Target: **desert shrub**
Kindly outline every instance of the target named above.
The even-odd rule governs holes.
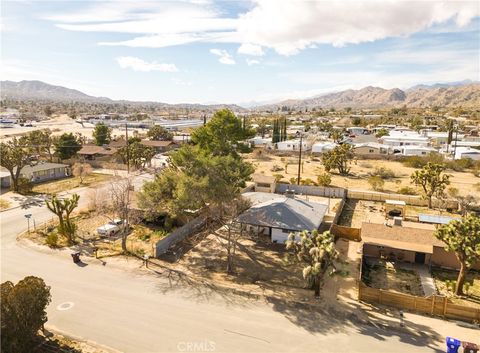
[[[327,187],[328,186],[331,184],[332,180],[331,175],[328,173],[323,173],[317,176],[317,181],[318,185]]]
[[[448,195],[451,197],[455,197],[459,195],[459,189],[454,187],[449,187],[447,190]]]
[[[45,242],[49,247],[54,248],[58,246],[58,234],[55,232],[50,232],[45,239]]]
[[[297,184],[297,178],[295,177],[291,177],[290,180],[290,184]]]
[[[311,180],[313,179],[308,178],[306,179],[302,179],[301,182],[302,185],[308,185],[312,186],[311,185],[315,186],[316,185],[315,181]]]
[[[430,153],[429,155],[424,157],[420,156],[409,156],[402,160],[402,162],[405,166],[415,168],[422,168],[429,163],[439,164],[443,164],[445,161],[443,156],[437,153]]]
[[[155,237],[162,238],[167,237],[169,233],[165,230],[161,229],[162,230],[156,230],[154,233]]]
[[[405,186],[397,190],[398,195],[399,194],[408,195],[416,195],[417,193],[416,189],[409,186]]]
[[[28,179],[24,177],[20,177],[18,180],[18,192],[21,194],[27,194],[31,192],[33,188],[33,183]]]
[[[8,200],[0,199],[0,210],[6,209],[10,207],[11,203]]]
[[[376,167],[373,173],[370,174],[373,176],[378,176],[383,179],[388,179],[395,178],[395,176],[396,176],[394,171],[385,167]]]
[[[368,182],[373,190],[378,191],[382,190],[384,186],[384,181],[381,177],[377,176],[372,176],[368,178]]]
[[[275,182],[277,183],[285,177],[281,174],[273,174],[274,179],[275,177]]]
[[[282,171],[285,169],[277,165],[273,165],[273,167],[271,169],[272,172]]]
[[[463,159],[448,161],[446,164],[447,168],[456,171],[460,172],[465,170],[466,169],[470,169],[474,168],[475,164],[475,163],[472,159],[468,158],[461,158]]]
[[[373,165],[371,163],[367,162],[360,162],[359,165],[360,167],[369,169],[373,167]]]
[[[477,163],[475,167],[473,168],[472,173],[475,177],[480,177],[480,163]]]

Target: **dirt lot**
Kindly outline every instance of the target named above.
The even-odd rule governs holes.
[[[360,160],[352,164],[351,174],[347,177],[336,174],[332,174],[332,182],[331,186],[343,187],[353,189],[359,189],[370,190],[371,188],[367,180],[371,173],[377,168],[382,167],[389,169],[395,173],[395,178],[385,180],[384,192],[396,192],[401,188],[405,186],[412,186],[410,180],[410,176],[416,169],[404,166],[401,162],[396,161],[374,160]],[[298,159],[298,155],[292,155],[288,157],[283,157],[272,155],[263,151],[260,157],[253,153],[247,155],[245,159],[254,164],[257,173],[268,175],[282,174],[284,181],[289,181],[292,177],[297,178]],[[471,172],[457,172],[449,171],[451,183],[450,187],[458,188],[460,194],[468,195],[475,189],[474,185],[480,182],[480,178],[476,177]],[[319,156],[315,157],[307,155],[304,158],[302,179],[309,178],[316,182],[318,174],[325,172]],[[289,164],[285,171],[286,163]]]
[[[339,225],[356,228],[361,228],[362,222],[378,223],[380,224],[385,222],[384,202],[371,201],[351,199],[347,199],[339,220]],[[458,215],[447,212],[434,209],[430,209],[427,207],[415,206],[407,205],[406,212],[406,219],[416,219],[420,213],[427,214],[434,214],[446,216],[458,217]],[[434,229],[434,225],[415,222],[404,221],[402,225],[419,228],[430,229]]]
[[[459,298],[454,296],[453,287],[456,282],[458,275],[458,271],[439,269],[433,269],[432,273],[438,292],[443,295],[448,296],[454,303],[480,308],[480,271],[469,271],[466,282],[469,285],[468,292],[464,286],[464,292],[466,292],[467,296],[466,298]],[[450,282],[449,289],[446,284]]]
[[[377,261],[373,264],[365,264],[364,270],[362,274],[363,280],[368,286],[375,288],[382,289],[419,296],[423,296],[424,295],[419,276],[413,271],[395,267],[392,263],[383,261]]]
[[[267,239],[256,241],[247,238],[239,240],[239,246],[236,252],[235,261],[235,275],[229,275],[226,271],[226,251],[222,245],[223,240],[214,234],[210,234],[196,246],[183,256],[177,265],[198,276],[226,286],[240,287],[246,291],[260,291],[266,294],[273,294],[291,299],[306,298],[312,297],[312,292],[303,288],[302,268],[298,265],[289,265],[284,262],[286,251],[283,245],[270,243]]]
[[[0,141],[6,141],[15,136],[19,137],[26,134],[31,131],[45,129],[50,129],[53,135],[60,135],[64,133],[80,133],[88,138],[92,138],[92,134],[94,129],[94,124],[85,123],[83,126],[79,123],[65,115],[57,115],[50,119],[35,123],[33,123],[34,127],[22,127],[18,126],[13,128],[8,128],[0,129]],[[115,128],[112,132],[112,136],[124,136],[125,132],[124,130]],[[129,133],[133,134],[136,129],[129,129]]]

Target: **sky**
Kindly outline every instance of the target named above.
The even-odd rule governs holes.
[[[232,1],[195,0],[161,1],[1,1],[1,58],[0,75],[2,80],[38,80],[79,90],[90,95],[121,99],[175,103],[234,103],[267,102],[289,98],[304,98],[335,91],[373,86],[404,89],[414,85],[480,79],[480,1],[333,0],[328,1],[272,0]]]

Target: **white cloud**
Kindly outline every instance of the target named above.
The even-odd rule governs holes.
[[[219,57],[219,62],[226,65],[232,65],[236,64],[235,60],[233,58],[226,50],[218,49],[210,49],[210,53],[211,53]]]
[[[256,45],[249,43],[243,43],[238,49],[237,53],[242,54],[256,56],[261,56],[265,55],[265,54],[262,47],[258,45]]]
[[[405,0],[388,1],[370,0],[328,0],[324,1],[300,0],[254,0],[251,6],[236,16],[227,15],[219,10],[221,4],[212,4],[208,1],[194,0],[177,2],[107,2],[95,3],[75,13],[51,15],[45,17],[55,22],[61,28],[74,31],[109,32],[134,34],[138,36],[122,41],[101,43],[107,45],[118,45],[136,47],[162,47],[174,45],[182,45],[194,42],[221,43],[239,43],[238,54],[260,56],[264,54],[264,48],[272,48],[281,55],[294,55],[305,49],[314,47],[319,44],[327,44],[338,46],[374,41],[390,37],[405,36],[443,24],[455,22],[456,28],[468,25],[472,19],[480,15],[480,8],[475,1]]]
[[[247,58],[246,61],[247,65],[250,66],[258,64],[260,64],[260,61],[258,60]]]
[[[181,79],[175,78],[173,78],[172,81],[175,84],[181,86],[191,86],[194,84],[190,81],[186,81]]]
[[[178,68],[173,64],[159,63],[155,61],[151,62],[147,62],[139,58],[128,56],[124,56],[122,57],[117,57],[116,60],[121,68],[125,69],[129,68],[135,71],[144,72],[156,71],[167,72],[177,72]]]

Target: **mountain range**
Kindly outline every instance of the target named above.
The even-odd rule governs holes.
[[[357,90],[348,90],[320,95],[311,98],[303,99],[287,100],[272,104],[260,106],[255,108],[257,110],[274,110],[285,106],[289,108],[300,109],[319,107],[326,108],[343,108],[347,107],[358,108],[373,108],[400,107],[404,105],[408,107],[430,107],[434,106],[445,107],[450,107],[459,106],[471,108],[480,108],[480,83],[476,82],[469,82],[464,84],[456,84],[452,85],[442,84],[438,84],[430,86],[423,85],[404,90],[398,88],[388,89],[370,86]]]
[[[258,111],[275,110],[281,107],[300,109],[319,107],[324,108],[343,108],[347,107],[358,108],[374,108],[397,107],[405,105],[409,107],[428,107],[435,106],[448,107],[461,106],[465,108],[480,108],[480,82],[463,81],[461,82],[445,83],[430,85],[418,85],[405,90],[397,88],[389,89],[369,86],[358,90],[353,89],[330,93],[304,99],[292,99],[251,108]],[[1,99],[34,100],[43,100],[65,102],[73,101],[99,103],[116,103],[120,102],[133,103],[140,103],[140,102],[116,101],[103,97],[94,97],[73,89],[52,85],[39,81],[22,81],[18,82],[8,81],[0,81]],[[221,104],[202,105],[198,104],[171,104],[155,102],[141,102],[141,104],[150,103],[165,107],[169,107],[217,109],[227,107],[235,111],[246,111],[246,109],[234,104],[227,105]]]

